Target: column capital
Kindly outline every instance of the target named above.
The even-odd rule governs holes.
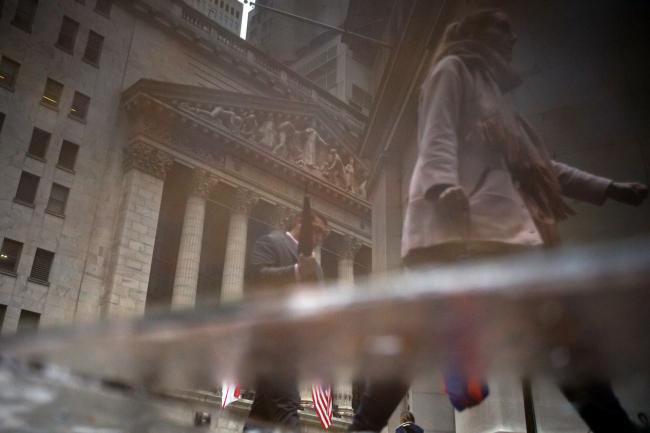
[[[274,228],[278,230],[286,230],[289,221],[293,220],[298,213],[298,211],[283,205],[276,204],[274,209],[274,213],[272,217],[271,223]]]
[[[200,197],[206,200],[214,187],[218,182],[218,178],[214,174],[207,170],[200,168],[195,168],[193,171],[191,185],[190,194]]]
[[[165,152],[149,144],[142,141],[136,141],[127,146],[124,152],[123,169],[125,173],[132,169],[138,170],[155,177],[164,180],[168,171],[171,167],[173,163],[172,157]]]
[[[354,259],[354,258],[359,250],[363,245],[361,241],[357,238],[353,236],[347,235],[343,235],[340,239],[338,246],[338,253],[342,259]]]
[[[243,187],[238,187],[235,193],[233,204],[233,211],[246,215],[249,215],[255,205],[260,197],[257,193],[253,191]]]

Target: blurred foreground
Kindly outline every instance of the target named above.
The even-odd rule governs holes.
[[[170,390],[219,388],[223,379],[234,379],[246,386],[258,372],[277,371],[277,367],[294,361],[304,381],[319,377],[350,378],[360,373],[369,378],[408,377],[437,371],[454,352],[468,350],[479,353],[480,367],[492,374],[506,371],[562,379],[596,375],[644,382],[641,388],[650,389],[650,347],[647,343],[650,318],[647,314],[650,297],[650,239],[636,242],[529,255],[507,260],[411,272],[369,280],[356,285],[309,288],[282,294],[277,293],[236,304],[68,328],[0,339],[0,425],[2,431],[23,432],[161,432],[189,431],[174,414],[187,410],[187,402],[166,397]],[[242,416],[234,411],[227,416]]]

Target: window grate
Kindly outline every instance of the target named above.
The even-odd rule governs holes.
[[[14,90],[20,67],[20,63],[17,62],[3,55],[0,61],[0,86],[12,91]]]
[[[38,0],[18,0],[14,17],[12,24],[13,25],[31,34],[34,19],[38,5]]]
[[[0,271],[9,272],[7,273],[15,274],[17,270],[18,265],[22,250],[23,244],[19,242],[6,238],[4,238],[0,252]]]
[[[0,304],[0,331],[1,331],[3,326],[4,320],[6,313],[7,306],[3,304]],[[0,1],[0,6],[2,6],[2,1]]]
[[[34,331],[38,328],[40,321],[40,313],[38,313],[26,310],[21,310],[18,322],[17,332]]]
[[[20,178],[18,187],[15,198],[14,200],[20,203],[29,205],[33,205],[38,187],[40,179],[39,177],[28,172],[23,171]]]
[[[98,66],[100,61],[103,45],[104,40],[103,36],[98,34],[93,31],[90,31],[83,59],[92,64]]]
[[[69,188],[68,188],[56,183],[53,183],[48,203],[46,210],[51,213],[62,216],[65,214],[65,211],[69,193]]]
[[[35,127],[33,130],[29,148],[28,149],[28,155],[40,159],[45,159],[46,154],[49,143],[52,134]]]
[[[54,257],[54,253],[43,249],[37,248],[32,267],[30,275],[30,280],[41,283],[48,283],[52,264]]]
[[[79,147],[78,145],[67,140],[63,140],[62,145],[57,164],[58,167],[63,168],[67,170],[74,171],[77,156]]]
[[[99,13],[108,17],[110,16],[113,1],[111,0],[97,0],[95,7],[95,11]]]
[[[74,95],[70,111],[70,116],[78,120],[84,121],[86,118],[89,105],[90,101],[89,97],[77,91],[76,91]]]
[[[79,23],[64,15],[56,45],[56,46],[62,49],[62,50],[71,54],[73,53],[74,49],[79,28]]]
[[[60,101],[64,85],[50,78],[47,78],[45,89],[40,102],[49,107],[54,108],[58,108]]]

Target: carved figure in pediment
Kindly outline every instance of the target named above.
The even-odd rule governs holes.
[[[241,130],[241,134],[245,137],[249,139],[253,137],[256,133],[258,128],[258,124],[257,117],[254,113],[251,112],[244,117],[243,124]]]
[[[289,152],[289,145],[292,141],[295,134],[296,130],[292,122],[287,120],[279,124],[278,129],[278,141],[277,145],[273,149],[273,153],[277,154],[281,156],[286,157]]]
[[[360,196],[365,199],[367,198],[367,178],[364,177],[359,184],[357,188],[356,194]]]
[[[304,130],[299,134],[304,138],[302,159],[305,166],[313,168],[317,167],[317,151],[318,143],[325,147],[329,147],[327,142],[322,137],[319,132],[315,128],[315,122],[312,122],[312,125]]]
[[[198,114],[210,117],[219,121],[223,125],[230,129],[233,132],[239,132],[242,127],[243,119],[233,111],[228,110],[220,106],[216,106],[211,110],[209,111],[202,108],[183,103],[182,102],[181,107]]]
[[[338,152],[335,148],[331,148],[329,152],[329,159],[325,167],[322,171],[325,178],[331,182],[339,186],[342,186],[344,182],[344,164],[342,159]]]
[[[355,173],[354,160],[352,156],[349,156],[347,164],[343,168],[343,172],[344,186],[346,190],[352,193],[357,193],[358,188],[356,184]]]
[[[238,132],[241,130],[243,119],[233,111],[227,110],[224,107],[217,106],[209,113],[210,117],[214,118],[218,120],[225,126],[231,129],[232,132]]]
[[[259,129],[258,131],[260,138],[258,143],[262,145],[271,149],[273,149],[276,139],[277,133],[276,128],[275,121],[272,114],[270,114]]]

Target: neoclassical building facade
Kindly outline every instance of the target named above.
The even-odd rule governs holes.
[[[331,233],[318,253],[328,279],[349,282],[371,270],[371,212],[366,193],[367,164],[356,156],[366,119],[360,113],[179,1],[59,1],[0,3],[2,73],[12,78],[11,86],[0,87],[1,145],[0,235],[3,259],[0,275],[0,330],[7,335],[23,329],[110,318],[139,317],[150,311],[191,308],[202,304],[235,302],[249,295],[245,288],[246,256],[256,238],[273,229],[283,230],[300,209],[305,191],[312,197],[312,206],[328,218]],[[352,392],[349,384],[335,385],[336,429],[343,429],[352,411]],[[307,389],[303,390],[306,428],[319,429]],[[77,146],[70,166],[68,147]]]

